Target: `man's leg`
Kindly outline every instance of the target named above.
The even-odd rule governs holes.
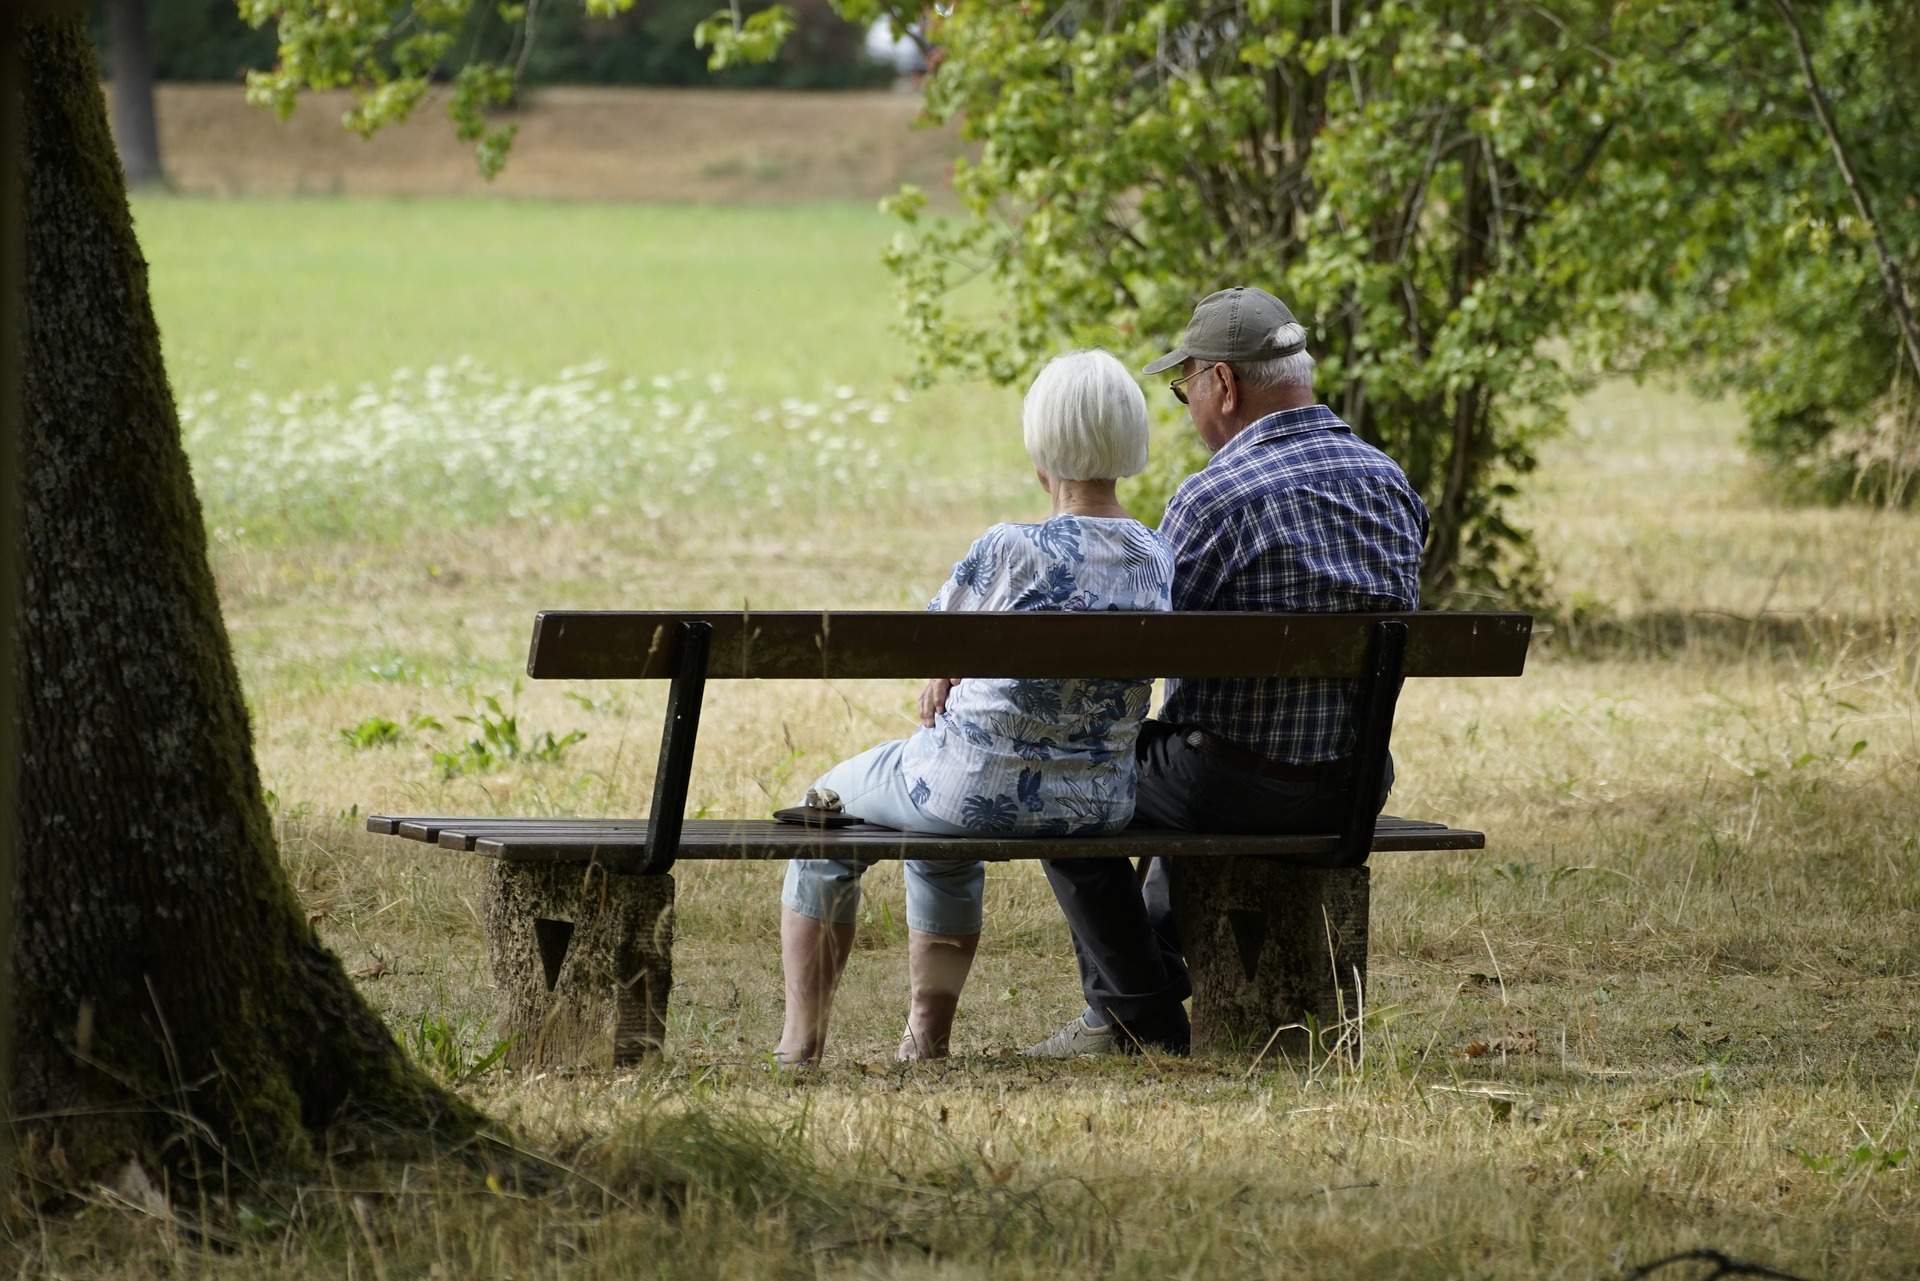
[[[1047,861],[1043,867],[1073,932],[1087,1005],[1102,1022],[1116,1021],[1126,1024],[1140,1038],[1178,1040],[1185,1021],[1179,1005],[1189,993],[1185,966],[1177,954],[1162,947],[1149,920],[1131,861],[1123,857]]]
[[[1174,905],[1177,893],[1173,882],[1178,873],[1175,861],[1165,858],[1154,858],[1141,888],[1142,899],[1153,932],[1162,949],[1184,956],[1174,917]]]
[[[1137,751],[1138,781],[1134,826],[1175,830],[1196,830],[1192,807],[1196,785],[1201,781],[1203,766],[1183,736],[1171,725],[1152,720],[1144,723]],[[1140,889],[1148,919],[1163,956],[1184,957],[1173,916],[1174,885],[1177,869],[1168,858],[1154,857]]]
[[[1085,1027],[1101,1030],[1116,1022],[1126,1026],[1121,1036],[1183,1048],[1187,1038],[1186,1016],[1181,1002],[1191,993],[1185,966],[1176,946],[1160,937],[1143,901],[1134,864],[1123,858],[1046,861],[1044,868],[1071,929],[1087,1012]],[[1136,821],[1169,826],[1173,802],[1164,783],[1153,781],[1164,755],[1157,746],[1173,734],[1166,726],[1150,720],[1143,725],[1136,751],[1140,782],[1136,795]],[[1071,1024],[1049,1041],[1067,1050],[1074,1030]]]
[[[1173,918],[1181,890],[1178,861],[1156,858],[1143,887],[1127,860],[1062,860],[1045,867],[1070,926],[1089,1014],[1088,1025],[1097,1029],[1108,1010],[1124,1021],[1146,1023],[1192,991]],[[1143,725],[1136,752],[1139,771],[1134,826],[1246,833],[1333,830],[1345,814],[1351,792],[1334,780],[1316,784],[1280,782],[1224,766],[1173,727],[1151,719]],[[1041,1046],[1074,1040],[1072,1023]],[[1383,804],[1392,780],[1391,759],[1379,800]]]

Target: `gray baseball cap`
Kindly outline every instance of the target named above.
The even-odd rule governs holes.
[[[1155,374],[1172,368],[1191,358],[1231,363],[1262,361],[1292,355],[1305,349],[1305,340],[1283,346],[1272,341],[1273,334],[1282,326],[1298,323],[1289,308],[1276,297],[1256,287],[1233,287],[1210,294],[1194,308],[1183,344],[1144,367],[1143,374]]]

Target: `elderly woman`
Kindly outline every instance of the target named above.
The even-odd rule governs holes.
[[[1119,831],[1132,818],[1135,784],[1134,744],[1151,693],[1148,680],[933,679],[920,691],[920,730],[910,738],[886,743],[833,767],[813,785],[837,793],[848,813],[884,827],[951,836],[1081,834]],[[1145,468],[1148,436],[1144,396],[1121,362],[1101,350],[1057,357],[1036,377],[1023,402],[1024,440],[1052,514],[1039,524],[996,524],[977,540],[928,607],[933,610],[1168,610],[1174,562],[1157,534],[1130,516],[1115,497],[1116,480]],[[984,866],[976,861],[908,861],[905,865],[910,1006],[899,1058],[945,1057],[957,1003],[982,931]],[[777,1059],[790,1064],[814,1061],[824,1047],[833,992],[851,946],[865,861],[795,860],[789,863],[783,896],[782,947],[787,1006]]]

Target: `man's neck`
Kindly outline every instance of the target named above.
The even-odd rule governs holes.
[[[1316,402],[1311,388],[1279,387],[1248,395],[1239,410],[1224,443],[1229,443],[1253,424],[1275,414],[1313,406]]]

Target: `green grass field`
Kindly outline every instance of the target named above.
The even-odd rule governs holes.
[[[946,506],[1005,489],[1000,472],[1022,466],[1014,396],[946,388],[918,398],[905,396],[906,351],[889,326],[895,302],[877,253],[892,227],[874,210],[828,205],[797,211],[443,200],[347,202],[155,200],[138,209],[184,424],[212,525],[251,544],[409,535],[421,528],[530,516],[603,519],[616,509],[684,521],[742,504],[849,510],[851,489]]]
[[[987,936],[948,1065],[902,1070],[888,1062],[905,1004],[898,872],[875,869],[826,1068],[802,1080],[767,1067],[780,1016],[775,866],[684,866],[669,1056],[635,1073],[480,1077],[461,1088],[575,1173],[552,1191],[507,1195],[440,1168],[377,1191],[349,1167],[292,1224],[279,1202],[218,1250],[108,1197],[24,1247],[20,1276],[682,1277],[1236,1276],[1609,1278],[1667,1252],[1707,1245],[1808,1277],[1920,1277],[1920,523],[1910,514],[1780,507],[1739,450],[1737,413],[1668,390],[1608,384],[1583,402],[1538,477],[1530,514],[1568,613],[1518,682],[1415,682],[1402,702],[1394,809],[1487,829],[1485,854],[1377,859],[1371,980],[1360,1052],[1326,1063],[1136,1061],[1028,1068],[1008,1054],[1077,1009],[1068,939],[1037,866],[990,875]],[[1018,397],[981,387],[906,393],[877,214],[839,206],[760,210],[441,202],[213,202],[160,199],[136,209],[286,861],[321,929],[401,1038],[445,1072],[485,1051],[490,1002],[472,869],[362,834],[366,811],[639,814],[645,807],[664,691],[612,683],[514,688],[537,607],[913,606],[987,521],[1042,510],[1018,446]],[[712,815],[762,814],[839,757],[908,728],[904,684],[715,687],[692,802]],[[587,735],[555,760],[446,767],[487,695],[513,706],[522,732]]]

